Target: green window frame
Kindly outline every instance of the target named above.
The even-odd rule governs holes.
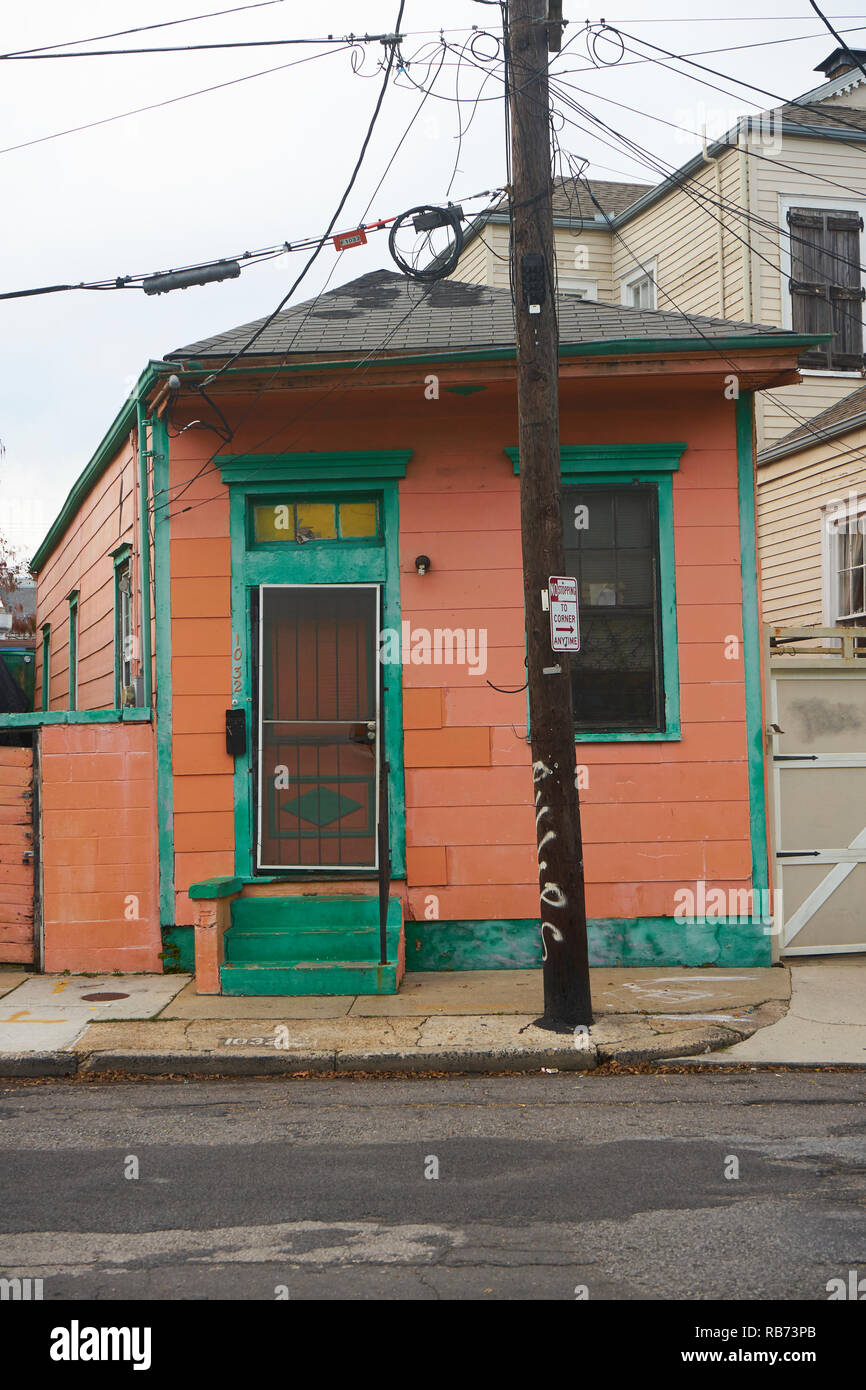
[[[132,653],[126,654],[124,650],[126,641],[131,641],[133,633],[132,574],[132,549],[130,544],[124,544],[111,553],[114,569],[114,704],[116,709],[138,707],[132,672]],[[131,699],[126,696],[130,690],[132,694]]]
[[[69,640],[69,653],[68,676],[69,688],[68,709],[77,710],[78,706],[78,632],[79,590],[72,590],[68,596]]]
[[[46,623],[42,627],[42,675],[41,708],[44,713],[50,709],[50,624]]]
[[[662,677],[661,700],[662,716],[660,728],[638,728],[575,729],[575,739],[577,743],[630,741],[641,742],[680,740],[681,724],[677,636],[673,509],[673,473],[678,470],[685,443],[655,443],[646,445],[562,446],[560,451],[562,488],[593,489],[625,489],[633,485],[652,488],[655,492],[658,536],[658,648]],[[515,474],[519,474],[519,451],[510,447],[506,452],[512,461]]]

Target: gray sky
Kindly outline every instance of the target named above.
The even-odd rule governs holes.
[[[3,212],[1,290],[159,270],[314,235],[326,228],[354,165],[379,86],[379,45],[369,45],[365,68],[354,74],[348,52],[335,53],[107,124],[9,151],[9,147],[311,56],[319,48],[274,48],[3,63],[0,97],[0,207]],[[3,368],[0,390],[0,531],[31,555],[148,358],[270,312],[288,288],[303,261],[292,254],[244,273],[240,280],[148,298],[140,290],[66,294],[0,303]],[[836,45],[804,0],[659,1],[650,23],[645,2],[603,11],[609,24],[679,53],[726,49],[697,60],[790,98],[819,83],[812,70]],[[646,62],[594,68],[581,31],[589,6],[565,0],[570,48],[555,62],[573,96],[668,164],[679,166],[699,148],[699,140],[653,121],[652,116],[716,134],[741,114],[772,102],[724,94]],[[415,122],[370,210],[369,219],[391,216],[417,203],[443,201],[452,177],[455,200],[494,186],[504,180],[502,84],[491,76],[458,153],[455,90],[474,101],[484,74],[447,56],[435,92]],[[324,0],[313,8],[282,0],[254,10],[87,46],[128,47],[392,31],[398,0]],[[228,8],[232,0],[77,0],[31,0],[26,6],[3,5],[0,52],[15,51]],[[499,25],[498,8],[471,0],[407,0],[402,25],[405,57],[429,43],[436,53],[439,25],[453,44],[464,43],[472,26]],[[403,77],[390,93],[340,228],[359,219],[421,97]],[[295,297],[297,302],[373,269],[390,265],[385,233],[340,258],[327,246]],[[625,152],[568,125],[558,136],[565,150],[589,158],[592,177],[657,182],[658,175]],[[866,44],[859,0],[828,0],[829,16],[853,46]],[[412,63],[408,76],[423,83],[427,68]],[[601,96],[634,106],[641,116],[607,104]]]

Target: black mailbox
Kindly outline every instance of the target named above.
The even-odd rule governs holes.
[[[246,718],[245,711],[240,708],[226,709],[226,752],[233,757],[242,756],[246,751]]]

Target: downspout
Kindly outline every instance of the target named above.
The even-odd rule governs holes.
[[[716,235],[716,267],[718,314],[721,319],[725,317],[724,242],[723,237],[724,229],[722,220],[719,216],[717,220]],[[717,206],[721,207],[722,195],[720,168],[720,156],[713,157],[713,172],[714,188]],[[706,125],[702,125],[702,147],[703,157],[706,165],[710,165],[711,157],[708,150],[706,134]]]
[[[139,526],[141,642],[141,666],[143,677],[143,704],[150,711],[152,704],[151,608],[150,597],[150,544],[148,518],[149,514],[148,460],[145,412],[141,394],[136,394],[136,403],[139,477]]]
[[[752,237],[750,217],[750,197],[748,163],[748,118],[741,116],[738,131],[740,206],[747,218],[746,231],[746,244],[742,250],[744,310],[743,322],[751,322],[753,298],[752,283]]]
[[[724,319],[726,315],[725,290],[725,270],[724,225],[721,216],[717,223],[717,264],[719,317]],[[722,206],[721,156],[716,156],[714,161],[715,171],[715,189],[717,206]]]

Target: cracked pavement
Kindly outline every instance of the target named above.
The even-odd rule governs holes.
[[[29,1084],[13,1081],[0,1085],[0,1271],[44,1278],[46,1299],[485,1299],[548,1298],[573,1300],[584,1285],[590,1299],[826,1299],[827,1280],[866,1269],[866,1074],[783,1074],[600,1076],[591,1073],[414,1080],[293,1080]],[[139,1177],[124,1176],[135,1159]]]

